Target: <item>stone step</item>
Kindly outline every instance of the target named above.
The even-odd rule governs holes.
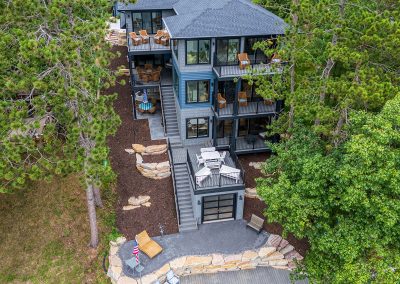
[[[193,222],[185,223],[180,225],[179,227],[179,231],[182,232],[187,232],[194,231],[198,229],[197,226],[196,222],[195,221]]]

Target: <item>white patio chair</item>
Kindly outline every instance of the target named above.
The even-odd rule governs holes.
[[[230,167],[225,165],[223,165],[220,170],[220,175],[225,177],[230,178],[235,180],[235,183],[238,183],[240,178],[240,170],[235,168]]]
[[[202,182],[208,177],[211,176],[211,171],[208,167],[204,167],[195,174],[196,178],[196,183],[198,186],[202,186]]]
[[[205,161],[204,164],[207,168],[214,169],[220,169],[221,165],[221,161],[219,160],[217,161]]]
[[[166,277],[167,283],[172,284],[177,284],[179,283],[179,279],[174,273],[172,270],[169,270],[166,275]]]
[[[223,151],[221,155],[220,162],[221,160],[221,163],[225,164],[225,160],[227,152],[225,151]]]
[[[202,148],[200,149],[201,153],[206,152],[212,152],[216,151],[215,147],[210,147],[206,148]]]
[[[200,156],[202,155],[197,155],[196,153],[197,162],[199,166],[202,164],[204,164],[204,159]]]

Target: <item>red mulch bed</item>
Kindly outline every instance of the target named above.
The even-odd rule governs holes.
[[[123,86],[117,83],[115,87],[110,88],[106,93],[118,93],[118,97],[113,106],[123,122],[118,129],[115,136],[108,139],[108,144],[110,148],[110,154],[111,166],[117,174],[117,186],[118,200],[116,205],[117,225],[118,229],[129,239],[134,239],[135,235],[146,229],[150,236],[156,236],[160,235],[160,230],[159,225],[163,225],[163,230],[165,234],[172,234],[178,232],[173,187],[171,178],[156,181],[142,176],[136,168],[136,157],[125,152],[124,149],[131,148],[131,144],[142,144],[146,146],[158,144],[165,144],[165,140],[151,141],[148,120],[133,120],[132,113],[132,106],[130,92],[129,77],[120,78],[126,80],[126,85]],[[123,211],[122,207],[128,205],[128,199],[133,196],[137,197],[140,195],[146,195],[150,196],[151,207],[142,207],[128,211]],[[120,52],[121,56],[113,60],[110,67],[115,70],[122,65],[129,65],[126,58],[127,52],[126,47],[114,47],[113,52]],[[162,162],[168,160],[168,154],[153,156],[143,156],[144,162]]]
[[[269,158],[269,154],[251,154],[247,155],[243,155],[238,157],[245,171],[245,181],[246,187],[250,187],[252,188],[256,186],[255,178],[262,176],[261,171],[249,166],[249,162],[264,162]],[[244,219],[250,220],[252,213],[260,217],[265,218],[263,214],[267,206],[264,202],[258,199],[248,198],[246,196],[244,206]],[[287,239],[291,245],[293,245],[300,254],[304,256],[309,248],[309,242],[305,239],[300,239],[295,238],[292,234],[288,234]],[[270,233],[275,234],[282,235],[283,228],[280,224],[276,223],[268,223],[267,218],[264,224],[264,230]]]

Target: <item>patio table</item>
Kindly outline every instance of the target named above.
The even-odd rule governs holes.
[[[146,111],[150,110],[153,106],[154,105],[150,102],[148,102],[146,103],[143,102],[139,104],[139,108],[145,111]]]
[[[202,151],[201,156],[205,161],[210,160],[219,160],[221,157],[219,152],[218,151],[215,151],[211,152],[203,152]]]

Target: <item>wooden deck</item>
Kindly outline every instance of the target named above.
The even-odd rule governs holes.
[[[271,105],[267,105],[262,101],[259,102],[248,102],[247,106],[238,106],[238,115],[262,114],[275,114],[276,106],[276,102]],[[234,105],[232,102],[231,104],[227,104],[225,108],[217,109],[216,112],[220,117],[229,116],[230,116],[234,115]]]
[[[248,74],[253,73],[261,75],[266,75],[271,74],[282,73],[283,68],[281,66],[277,67],[273,66],[270,64],[255,64],[248,68],[244,69],[243,70],[239,68],[239,65],[227,66],[221,66],[215,67],[213,68],[215,73],[216,73],[219,78],[229,78],[247,75]]]
[[[135,53],[139,53],[158,52],[156,53],[163,52],[171,52],[171,50],[170,46],[166,46],[159,44],[155,43],[154,37],[150,35],[150,39],[149,42],[150,43],[137,45],[138,46],[133,45],[132,41],[129,36],[128,39],[128,44],[129,52]]]
[[[171,69],[168,69],[164,67],[161,72],[161,76],[160,81],[151,81],[145,82],[139,79],[139,77],[136,69],[134,68],[132,71],[133,74],[135,79],[135,84],[134,88],[135,90],[139,90],[145,88],[158,88],[159,85],[164,86],[171,86],[172,84],[172,73]]]

